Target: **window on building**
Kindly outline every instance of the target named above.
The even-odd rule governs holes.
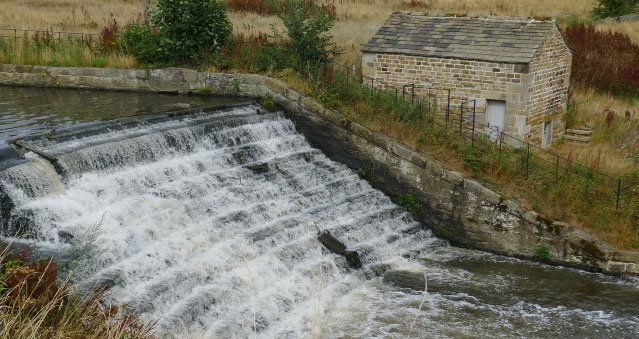
[[[543,131],[544,135],[543,134],[544,145],[547,146],[551,145],[552,143],[552,121],[549,121],[544,123],[544,127]]]

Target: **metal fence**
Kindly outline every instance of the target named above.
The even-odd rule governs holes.
[[[67,41],[75,41],[88,43],[95,40],[99,39],[100,34],[96,33],[71,32],[48,30],[29,30],[10,28],[0,28],[0,38],[11,40],[17,45],[18,41],[30,40],[34,41],[48,39],[48,40]]]
[[[483,119],[478,119],[477,101],[451,96],[451,89],[421,86],[414,83],[404,84],[399,86],[387,83],[381,80],[365,76],[358,65],[336,65],[334,71],[342,73],[346,77],[346,81],[358,82],[366,87],[372,96],[382,95],[391,100],[399,101],[412,106],[416,113],[417,119],[428,123],[419,125],[440,128],[447,136],[460,138],[464,143],[472,146],[484,155],[488,154],[497,166],[516,166],[524,180],[535,183],[539,186],[570,183],[570,187],[578,187],[583,198],[589,202],[603,202],[618,209],[625,207],[633,207],[639,195],[639,180],[617,177],[571,160],[552,151],[490,127],[485,124]],[[419,96],[417,92],[427,93]],[[639,212],[633,210],[633,215]]]

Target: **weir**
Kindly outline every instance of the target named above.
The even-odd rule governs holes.
[[[71,253],[89,240],[90,248],[76,278],[83,288],[106,290],[107,301],[128,307],[146,320],[157,322],[161,334],[171,337],[223,338],[240,337],[281,338],[407,336],[412,319],[419,317],[412,336],[426,337],[559,335],[608,337],[612,334],[632,336],[639,328],[639,314],[634,304],[623,301],[639,299],[637,280],[615,278],[568,269],[545,267],[537,264],[449,246],[447,242],[436,237],[405,210],[342,163],[334,161],[312,146],[282,112],[267,113],[256,104],[244,104],[207,112],[164,114],[122,119],[20,140],[22,144],[55,158],[57,166],[20,146],[23,159],[0,171],[1,222],[4,239],[19,238],[42,250]],[[429,292],[423,312],[416,312],[423,294],[383,284],[381,274],[389,268],[428,274]],[[345,258],[328,250],[318,240],[317,228],[328,231],[348,249],[359,253],[362,269],[352,269]]]

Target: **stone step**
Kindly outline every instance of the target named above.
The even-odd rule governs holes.
[[[582,129],[566,129],[566,134],[579,135],[584,135],[591,136],[592,134],[592,130]]]
[[[565,140],[573,142],[584,143],[588,143],[591,141],[591,137],[589,136],[579,136],[577,135],[565,134],[564,137]]]

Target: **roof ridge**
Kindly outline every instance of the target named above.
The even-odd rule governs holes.
[[[502,22],[506,21],[513,22],[522,22],[547,23],[556,22],[556,18],[552,17],[525,17],[503,16],[473,14],[445,14],[421,12],[416,11],[398,10],[393,12],[393,16],[397,14],[401,15],[420,16],[435,19],[449,19],[472,20],[498,21]]]

